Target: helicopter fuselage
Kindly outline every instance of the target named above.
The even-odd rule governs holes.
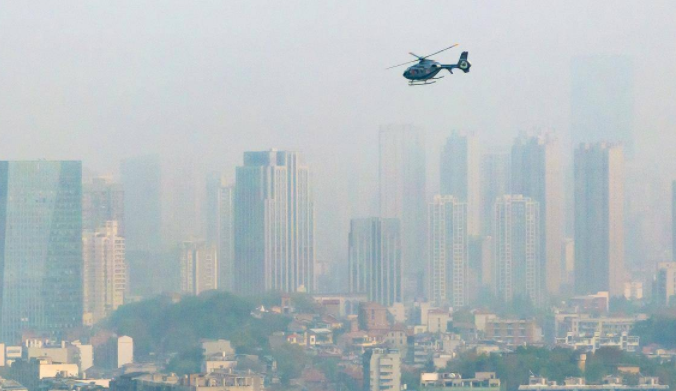
[[[423,60],[417,64],[407,68],[403,75],[407,79],[415,81],[427,80],[432,78],[438,74],[441,70],[445,68],[443,65],[437,62],[428,60]]]

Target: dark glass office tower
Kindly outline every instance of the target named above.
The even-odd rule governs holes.
[[[82,321],[82,167],[79,161],[5,161],[0,163],[0,334],[4,343],[20,343],[22,333],[28,331],[60,340],[69,329],[80,326]]]

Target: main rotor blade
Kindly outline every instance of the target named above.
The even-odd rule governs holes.
[[[436,52],[423,57],[421,58],[424,59],[425,59],[433,55],[435,55],[444,51],[450,49],[459,45],[460,44],[455,44],[451,46],[444,49],[440,50]]]
[[[401,64],[395,65],[387,68],[385,69],[389,69],[397,67],[408,64],[417,62],[420,60],[414,60],[412,61],[406,62]]]
[[[419,59],[419,60],[424,58],[415,54],[415,53],[410,52],[408,53],[415,57]]]

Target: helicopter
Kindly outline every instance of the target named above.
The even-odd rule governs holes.
[[[426,56],[419,56],[411,52],[408,53],[412,55],[418,59],[386,68],[390,69],[412,63],[417,62],[419,63],[409,67],[402,75],[409,80],[409,86],[426,85],[436,83],[436,80],[443,78],[443,76],[435,77],[442,69],[446,69],[452,74],[452,70],[457,68],[466,73],[470,70],[471,64],[468,60],[468,51],[462,52],[457,64],[441,64],[428,58],[459,45],[455,44],[451,46]]]

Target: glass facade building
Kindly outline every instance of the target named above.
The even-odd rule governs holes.
[[[83,305],[82,290],[82,169],[80,161],[2,161],[0,165],[0,337],[4,343],[18,343],[24,331],[59,339],[67,330],[81,325]]]

